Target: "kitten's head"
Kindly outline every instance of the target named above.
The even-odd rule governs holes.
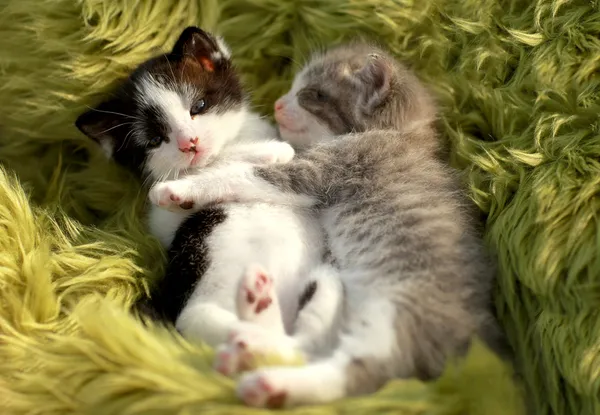
[[[388,54],[376,47],[361,43],[355,43],[334,48],[313,57],[295,78],[290,90],[275,102],[275,116],[283,139],[298,147],[306,147],[317,141],[352,132],[360,132],[369,129],[403,129],[416,124],[431,124],[436,116],[436,109],[430,96],[415,75]]]
[[[99,143],[108,155],[119,163],[156,180],[174,176],[190,168],[206,165],[220,151],[224,144],[237,135],[245,118],[246,110],[244,94],[238,77],[230,61],[230,54],[222,40],[194,27],[188,27],[183,31],[171,52],[151,59],[139,66],[107,100],[78,117],[76,125],[82,132]]]

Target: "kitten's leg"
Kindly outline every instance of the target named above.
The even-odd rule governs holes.
[[[232,349],[231,344],[232,336],[241,332],[252,332],[257,337],[261,338],[277,334],[277,331],[273,331],[254,322],[242,321],[233,313],[215,304],[204,301],[186,305],[176,321],[176,327],[185,338],[204,342],[210,346],[217,348],[214,367],[217,371],[228,376],[241,370],[250,369],[254,358],[253,356],[241,350]],[[267,323],[273,323],[270,319]]]
[[[220,346],[215,357],[214,367],[217,371],[226,376],[230,376],[243,370],[251,369],[254,361],[254,354],[247,347],[248,339],[245,344],[239,337],[241,333],[251,333],[250,337],[257,337],[261,339],[265,339],[274,335],[285,336],[285,331],[278,299],[272,279],[260,265],[250,265],[245,272],[241,280],[236,299],[236,306],[238,315],[241,321],[228,335],[229,342]]]
[[[150,191],[150,200],[154,203],[168,208],[173,199],[191,201],[196,205],[201,206],[221,201],[254,202],[263,202],[304,207],[312,207],[317,204],[326,205],[336,199],[337,193],[344,185],[343,177],[348,177],[350,166],[344,162],[346,156],[356,158],[356,154],[347,155],[340,151],[318,149],[313,152],[304,153],[303,158],[295,158],[287,163],[262,166],[254,166],[249,163],[231,163],[205,169],[196,175],[191,175],[179,180],[159,183]],[[348,142],[339,150],[356,150],[357,146],[354,142]],[[340,141],[353,141],[348,139],[340,139]]]
[[[244,161],[250,163],[262,164],[285,163],[289,162],[294,158],[295,152],[292,146],[285,142],[273,140],[273,141],[240,144],[230,147],[223,151],[222,157],[227,160]]]
[[[236,330],[247,323],[241,321],[236,314],[227,310],[215,303],[211,303],[207,301],[201,301],[193,302],[193,299],[186,306],[178,317],[175,325],[179,332],[185,337],[189,339],[196,339],[204,342],[213,347],[219,346],[227,341],[231,332]]]
[[[152,203],[166,209],[179,210],[182,203],[193,203],[194,206],[202,206],[213,203],[230,202],[266,202],[284,205],[310,207],[317,203],[313,197],[302,194],[297,194],[290,192],[284,192],[254,175],[253,165],[246,163],[230,163],[217,168],[206,168],[200,173],[177,180],[161,182],[153,186],[149,193],[149,197]],[[286,166],[294,163],[293,159],[289,164],[274,164],[269,166]]]
[[[259,328],[254,325],[241,325],[231,333],[228,345],[222,347],[216,358],[215,366],[222,374],[231,375],[251,368],[256,357],[275,355],[285,360],[301,357],[305,359],[314,355],[323,350],[330,350],[337,336],[338,320],[342,304],[343,288],[336,269],[329,265],[323,265],[314,269],[310,274],[309,281],[315,284],[315,293],[300,312],[296,321],[293,335],[289,336],[283,331],[283,324],[281,330],[262,330],[269,327],[262,323]]]
[[[328,264],[322,264],[310,272],[309,279],[314,286],[314,294],[300,311],[294,326],[292,337],[295,341],[295,346],[310,357],[325,348],[331,350],[331,347],[338,335],[337,331],[342,310],[343,302],[343,286],[339,276],[339,270]]]
[[[230,179],[235,180],[234,175],[252,176],[252,164],[284,164],[292,161],[296,152],[288,143],[276,141],[271,142],[242,144],[233,147],[224,154],[231,162],[215,167],[210,167],[196,175],[191,175],[181,179],[158,183],[153,186],[149,193],[149,198],[153,204],[172,211],[189,210],[197,210],[204,205],[215,202],[220,203],[240,200],[233,194],[235,190],[229,191],[225,182]],[[211,183],[218,188],[216,196],[212,197],[208,195],[203,199],[194,195],[204,186]],[[251,196],[256,201],[261,201],[261,196],[257,197]],[[238,177],[242,182],[248,181]]]
[[[396,370],[394,355],[403,352],[397,350],[397,340],[394,328],[395,314],[393,305],[379,294],[363,297],[364,301],[351,305],[354,309],[345,325],[339,346],[331,357],[300,367],[280,367],[260,369],[242,376],[237,388],[238,396],[248,405],[256,407],[287,407],[299,405],[322,404],[349,396],[374,392],[392,378]]]

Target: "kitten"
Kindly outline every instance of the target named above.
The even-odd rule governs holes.
[[[281,333],[290,332],[299,308],[304,275],[321,261],[323,236],[319,226],[310,212],[291,207],[261,203],[251,203],[192,209],[191,205],[169,210],[153,205],[149,213],[149,228],[169,251],[169,262],[165,276],[154,290],[150,302],[146,306],[154,315],[174,324],[185,337],[202,340],[212,346],[222,344],[232,329],[251,322]],[[197,173],[208,166],[218,167],[223,160],[242,160],[254,163],[283,163],[293,159],[294,151],[289,144],[269,138],[276,137],[276,130],[257,115],[249,111],[246,97],[223,40],[193,26],[183,31],[170,53],[153,58],[142,64],[125,80],[109,99],[79,117],[75,123],[81,131],[99,143],[109,157],[153,183]],[[169,195],[168,202],[177,201],[175,195]],[[266,270],[278,277],[274,281]]]
[[[475,334],[502,353],[503,337],[492,312],[491,291],[495,275],[456,173],[438,158],[439,140],[433,125],[438,114],[432,98],[414,74],[382,50],[369,45],[356,44],[337,47],[313,58],[295,79],[291,91],[275,103],[276,113],[282,137],[307,150],[288,163],[261,167],[243,163],[206,169],[200,174],[155,185],[149,196],[155,202],[167,194],[202,205],[221,199],[233,199],[243,202],[258,201],[313,208],[320,215],[341,288],[331,300],[338,309],[338,319],[298,327],[294,337],[273,335],[256,328],[240,330],[230,340],[227,358],[242,362],[245,356],[276,352],[286,355],[295,347],[305,352],[310,362],[305,366],[263,368],[243,375],[236,390],[243,401],[254,407],[275,407],[325,403],[347,396],[374,392],[391,379],[415,377],[426,380],[440,375],[449,356],[464,354]],[[310,348],[324,332],[337,334],[318,355]],[[312,316],[319,316],[319,309],[311,309]],[[239,363],[234,372],[241,371],[244,365]]]

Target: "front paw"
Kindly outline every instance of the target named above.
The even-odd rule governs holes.
[[[258,152],[251,155],[247,161],[258,164],[267,164],[288,163],[295,157],[295,151],[291,145],[285,142],[273,141],[268,143]]]
[[[194,203],[192,199],[186,182],[182,180],[178,180],[174,181],[162,182],[153,186],[149,193],[149,198],[152,203],[162,208],[172,211],[190,210],[194,207]]]
[[[288,163],[293,159],[295,155],[295,151],[291,145],[285,142],[275,142],[273,144],[274,150],[271,159],[268,161],[271,163]]]

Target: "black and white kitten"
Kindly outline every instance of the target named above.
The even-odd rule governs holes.
[[[286,164],[259,166],[238,162],[216,168],[209,167],[197,174],[157,184],[149,193],[155,203],[173,195],[180,201],[200,205],[224,199],[278,203],[287,206],[312,207],[322,224],[336,268],[331,268],[330,279],[337,278],[343,288],[331,291],[329,301],[312,301],[299,313],[294,337],[266,332],[259,327],[240,329],[216,358],[235,367],[230,372],[244,371],[248,356],[275,353],[287,356],[294,349],[304,352],[310,363],[304,366],[263,368],[243,375],[238,384],[238,395],[250,406],[271,407],[324,403],[348,396],[374,392],[392,378],[434,378],[440,375],[449,356],[465,354],[474,335],[479,336],[496,351],[505,352],[503,337],[492,313],[491,291],[495,275],[456,173],[439,158],[439,140],[434,125],[438,113],[429,93],[412,72],[380,49],[361,43],[335,48],[314,57],[297,76],[290,92],[276,102],[276,115],[283,138],[306,150]],[[314,344],[322,340],[324,333],[335,333],[334,339],[315,353]],[[336,320],[318,318],[331,315],[331,307],[339,307]]]
[[[153,291],[150,307],[161,317],[174,324],[185,337],[199,339],[213,346],[222,344],[233,329],[249,322],[280,332],[291,332],[300,306],[299,298],[304,289],[305,275],[321,261],[323,246],[322,231],[311,213],[301,208],[264,203],[234,204],[205,208],[199,211],[190,207],[170,209],[159,206],[178,201],[175,195],[165,195],[167,200],[151,206],[149,214],[149,228],[170,251],[166,275]],[[249,110],[246,97],[223,40],[195,27],[189,27],[183,31],[171,52],[151,59],[139,66],[108,99],[78,118],[76,124],[81,131],[99,143],[108,156],[154,183],[186,177],[209,166],[218,167],[222,161],[242,160],[253,163],[284,163],[295,157],[291,145],[270,138],[277,136],[274,128]]]

